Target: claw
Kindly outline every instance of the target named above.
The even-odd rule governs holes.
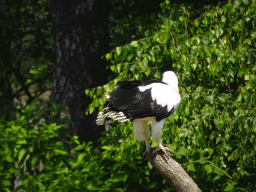
[[[145,159],[147,158],[145,157],[151,157],[150,153],[151,149],[151,147],[152,146],[148,145],[147,144],[146,149],[143,153],[142,157]]]
[[[143,153],[142,157],[144,158],[142,159],[146,159],[147,157],[151,158],[152,157],[160,150],[169,158],[169,156],[167,152],[167,151],[171,153],[172,154],[174,154],[174,151],[166,147],[166,145],[163,146],[161,143],[160,139],[157,139],[158,143],[158,147],[157,147],[153,150],[150,145],[148,141],[149,140],[145,140],[146,144],[146,149]],[[150,151],[154,150],[153,151],[153,152]]]
[[[167,151],[171,153],[172,154],[174,154],[174,151],[166,147],[161,144],[160,140],[158,140],[158,147],[152,152],[152,156],[154,156],[160,149],[168,158],[169,156],[168,154]]]
[[[145,139],[146,146],[146,150],[144,152],[142,156],[145,160],[147,156],[150,157],[151,157],[150,153],[151,149],[151,147],[149,143],[148,139]]]
[[[149,156],[150,156],[150,152],[149,154],[146,150],[144,151],[142,156],[144,160],[146,160],[148,155]]]

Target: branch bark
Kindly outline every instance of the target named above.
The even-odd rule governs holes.
[[[173,187],[177,192],[201,192],[201,191],[196,184],[181,166],[181,165],[174,160],[174,159],[169,156],[168,157],[160,150],[157,152],[155,156],[152,156],[152,153],[155,148],[152,148],[150,154],[151,155],[145,155],[146,157],[149,161],[151,165],[155,168],[157,172],[165,178]]]

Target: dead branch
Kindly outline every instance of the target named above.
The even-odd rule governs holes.
[[[201,192],[201,191],[196,184],[185,171],[182,167],[180,167],[182,166],[169,156],[168,157],[160,150],[157,152],[155,156],[151,157],[152,155],[152,151],[156,148],[152,148],[150,155],[145,155],[146,157],[159,174],[163,176],[173,187],[177,192]]]

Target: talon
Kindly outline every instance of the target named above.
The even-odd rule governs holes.
[[[149,156],[151,155],[146,151],[144,151],[142,156],[145,161],[148,155]]]
[[[147,155],[150,159],[151,157],[150,153],[151,149],[150,145],[147,145],[146,149],[143,153],[142,157],[145,159],[146,159]]]
[[[174,151],[166,147],[164,147],[160,142],[158,146],[152,153],[152,155],[155,155],[160,149],[163,153],[164,151],[164,153],[168,158],[169,156],[167,152],[168,151],[172,154],[174,154]]]

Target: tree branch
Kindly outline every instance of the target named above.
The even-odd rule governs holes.
[[[40,77],[32,82],[31,82],[25,85],[28,87],[35,84],[36,83],[40,83],[47,78],[49,78],[52,74],[52,70],[51,72],[42,77]],[[13,97],[17,97],[19,93],[23,91],[24,90],[23,87],[21,88],[13,94]]]
[[[28,87],[25,83],[25,81],[21,73],[19,72],[21,71],[16,70],[12,65],[11,68],[15,74],[16,77],[20,84],[21,84],[22,88],[25,92],[28,97],[28,103],[31,103],[33,100],[34,99],[28,89]]]
[[[201,191],[196,184],[185,171],[182,167],[180,167],[182,166],[169,156],[167,157],[160,149],[156,154],[156,155],[152,157],[152,153],[155,148],[151,148],[150,155],[145,155],[146,157],[149,161],[151,165],[155,168],[157,172],[169,182],[177,192],[201,192]]]

